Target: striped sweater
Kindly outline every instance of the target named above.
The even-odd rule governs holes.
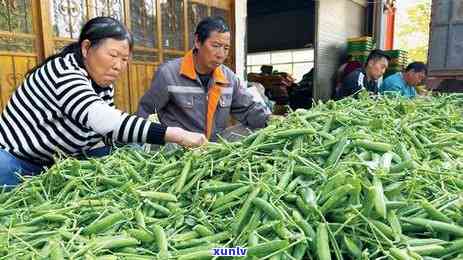
[[[68,54],[63,57],[57,57],[44,64],[28,76],[12,95],[6,107],[0,117],[0,147],[21,159],[43,165],[51,164],[58,154],[71,155],[79,155],[88,150],[100,141],[104,141],[107,145],[111,145],[114,141],[125,143],[156,143],[160,144],[164,143],[165,127],[147,121],[139,117],[121,112],[115,108],[113,100],[114,90],[112,86],[101,87],[91,80],[86,70],[78,64],[73,54]]]

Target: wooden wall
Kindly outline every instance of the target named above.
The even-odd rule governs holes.
[[[135,39],[135,45],[133,58],[127,70],[116,83],[115,103],[119,109],[129,112],[136,112],[140,98],[148,88],[156,70],[161,63],[170,59],[183,56],[192,46],[192,37],[196,25],[201,18],[210,15],[219,15],[225,17],[232,28],[234,27],[233,10],[233,0],[84,0],[8,0],[0,2],[0,109],[6,105],[11,94],[17,86],[21,83],[26,72],[42,60],[78,38],[80,27],[90,18],[101,15],[111,16],[123,21],[132,32]],[[225,63],[234,69],[234,49]]]

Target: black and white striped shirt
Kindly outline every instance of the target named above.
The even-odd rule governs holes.
[[[114,141],[126,143],[163,143],[165,131],[164,127],[149,122],[139,117],[124,113],[114,108],[113,98],[114,90],[112,86],[106,87],[97,86],[90,78],[86,70],[79,65],[73,54],[69,54],[64,57],[55,58],[46,63],[29,75],[13,94],[0,117],[0,147],[21,159],[43,165],[52,163],[56,154],[78,155],[89,149],[102,140],[109,145]]]

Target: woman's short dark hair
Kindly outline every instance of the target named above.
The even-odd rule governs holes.
[[[204,43],[210,36],[211,32],[218,31],[216,32],[223,33],[228,32],[230,31],[229,27],[223,17],[218,16],[214,16],[216,17],[207,17],[201,20],[198,25],[197,24],[196,30],[194,35],[198,37],[198,40],[202,43]]]
[[[427,74],[427,67],[423,62],[415,61],[417,62],[413,62],[408,65],[405,70],[407,72],[411,70],[412,70],[417,73],[421,72],[425,72],[423,73]]]
[[[39,65],[28,72],[29,75],[38,68],[52,59],[59,57],[63,57],[70,53],[74,53],[77,61],[80,66],[84,66],[82,53],[81,50],[81,45],[84,40],[90,40],[90,47],[97,47],[105,40],[110,38],[117,40],[128,40],[130,51],[132,51],[133,45],[133,39],[131,34],[123,24],[115,18],[102,16],[93,18],[86,22],[82,28],[77,42],[72,43],[63,48],[60,52],[49,57]]]

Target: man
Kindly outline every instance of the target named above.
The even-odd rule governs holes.
[[[386,70],[390,61],[390,57],[383,51],[378,49],[372,51],[369,55],[365,64],[364,68],[360,68],[355,70],[345,77],[342,83],[342,86],[340,90],[340,97],[346,97],[354,95],[361,91],[363,89],[365,89],[372,94],[378,94],[379,90],[377,81],[382,77]]]
[[[417,96],[417,91],[416,87],[423,82],[426,77],[427,71],[426,65],[422,62],[411,62],[406,68],[404,72],[398,72],[386,78],[380,88],[381,93],[389,92],[393,92],[399,95],[404,96],[409,98],[413,98]]]
[[[204,133],[208,139],[215,141],[218,135],[226,128],[231,114],[244,125],[254,129],[265,127],[270,114],[265,106],[254,101],[252,95],[246,90],[242,81],[227,67],[223,63],[228,55],[230,47],[230,29],[222,17],[207,17],[198,24],[194,37],[194,48],[182,58],[169,61],[160,66],[152,82],[151,87],[141,99],[138,114],[145,118],[156,112],[161,123],[166,126],[176,126],[195,132]]]

